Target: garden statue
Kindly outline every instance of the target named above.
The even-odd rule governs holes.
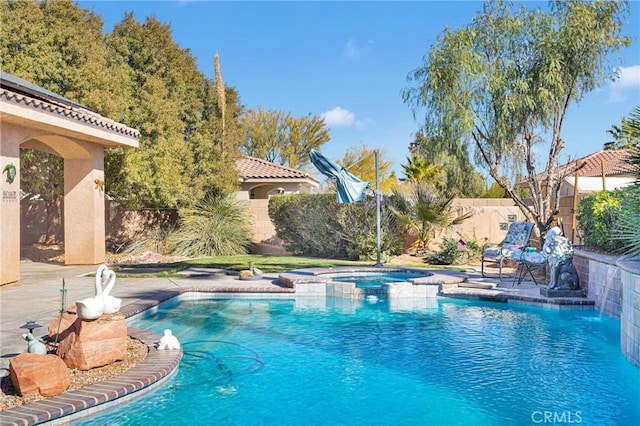
[[[41,342],[31,333],[27,333],[22,335],[23,339],[27,341],[28,347],[28,353],[38,354],[43,355],[47,355],[47,350],[45,345]]]
[[[103,309],[105,314],[112,314],[118,312],[121,306],[122,299],[109,295],[115,284],[116,277],[116,273],[112,270],[108,269],[104,272],[102,282],[108,282],[108,285],[103,289],[102,293],[103,297],[104,309]]]
[[[104,264],[97,268],[94,282],[95,286],[95,296],[76,302],[77,312],[79,318],[83,320],[94,320],[99,318],[104,314],[111,314],[116,313],[120,309],[122,300],[112,296],[110,294],[115,284],[116,275],[114,271],[110,269]],[[107,286],[103,289],[106,282]]]
[[[164,334],[159,341],[157,347],[158,350],[180,350],[180,344],[177,338],[171,334],[173,332],[169,329],[165,329]]]
[[[104,312],[104,301],[102,293],[102,278],[104,271],[109,268],[105,265],[101,265],[97,270],[94,283],[95,285],[95,296],[81,300],[76,302],[77,314],[81,320],[94,320],[100,318]]]
[[[571,242],[565,237],[561,235],[559,228],[556,227],[549,230],[544,246],[544,250],[548,256],[548,260],[550,268],[550,283],[547,287],[548,290],[580,290],[578,274],[573,263],[573,248]]]

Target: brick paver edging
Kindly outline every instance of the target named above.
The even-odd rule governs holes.
[[[148,390],[162,383],[176,372],[182,356],[182,350],[175,351],[159,351],[154,348],[154,342],[158,341],[161,336],[156,333],[129,327],[127,332],[131,337],[139,339],[149,347],[149,352],[145,359],[123,374],[101,382],[63,393],[59,395],[0,412],[1,426],[40,424],[62,419],[66,422],[75,418],[90,415],[110,407],[110,403],[118,403],[123,402],[125,397],[132,397],[142,390]]]

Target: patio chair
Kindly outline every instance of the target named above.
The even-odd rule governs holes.
[[[510,259],[515,253],[517,258],[529,245],[534,224],[530,222],[522,221],[511,222],[504,240],[500,245],[485,244],[482,249],[481,264],[481,273],[482,277],[487,277],[484,270],[485,261],[490,261],[499,264],[499,279],[502,280],[502,270],[504,259]]]
[[[542,268],[547,265],[549,256],[551,243],[555,237],[563,234],[560,228],[556,226],[552,228],[547,232],[543,246],[540,252],[535,249],[536,248],[529,247],[519,252],[514,252],[511,257],[517,264],[516,272],[512,286],[520,284],[528,273],[535,284],[538,285],[536,278],[533,272],[534,269],[538,268]]]

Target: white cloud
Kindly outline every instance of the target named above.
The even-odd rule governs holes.
[[[355,58],[363,56],[367,54],[371,49],[374,44],[373,40],[368,40],[364,45],[358,45],[358,44],[355,38],[350,38],[347,42],[343,50],[344,56],[348,58]]]
[[[628,67],[621,67],[617,69],[618,75],[618,79],[610,84],[609,98],[608,101],[612,103],[617,102],[621,102],[625,100],[625,92],[629,90],[640,89],[640,64]]]
[[[322,113],[321,115],[328,127],[351,127],[355,122],[355,116],[353,112],[347,110],[338,106],[330,110]]]

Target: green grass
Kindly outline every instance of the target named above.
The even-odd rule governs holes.
[[[280,273],[295,269],[312,268],[323,268],[341,266],[371,266],[375,263],[371,261],[353,261],[319,258],[288,256],[242,255],[232,256],[206,257],[165,264],[141,265],[127,265],[131,267],[143,269],[149,267],[165,267],[169,270],[155,274],[145,274],[144,277],[162,277],[177,276],[177,272],[191,267],[214,268],[236,271],[247,270],[249,266],[249,262],[253,262],[253,266],[267,273]],[[388,266],[406,266],[416,268],[435,269],[447,269],[461,271],[465,268],[426,264],[417,262],[405,265],[384,265]],[[142,277],[139,273],[130,276]],[[119,276],[129,277],[126,273]]]
[[[373,262],[362,262],[330,259],[289,256],[242,255],[232,256],[210,257],[194,259],[182,262],[186,266],[191,267],[195,266],[202,267],[218,268],[238,271],[248,269],[249,262],[253,262],[253,266],[258,268],[265,272],[276,273],[285,272],[292,269],[311,268],[318,268],[338,266],[370,266]]]

